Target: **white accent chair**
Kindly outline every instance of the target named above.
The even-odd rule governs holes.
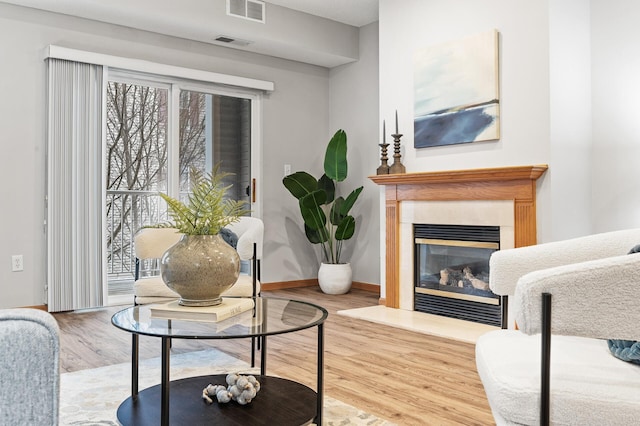
[[[136,258],[135,281],[134,286],[135,304],[161,303],[179,298],[178,294],[166,286],[159,274],[159,267],[147,269],[148,276],[142,276],[141,262],[158,262],[166,250],[179,241],[182,235],[174,228],[143,228],[134,235],[134,249]],[[226,226],[238,236],[236,249],[242,261],[253,261],[250,274],[241,274],[235,284],[221,295],[228,297],[251,297],[260,294],[260,261],[262,257],[264,226],[261,219],[250,217],[241,217],[239,221]]]
[[[632,229],[495,252],[490,259],[490,286],[492,291],[501,296],[513,296],[509,317],[512,328],[515,320],[517,328],[492,331],[480,337],[476,345],[477,368],[497,425],[618,425],[637,424],[640,420],[640,365],[623,361],[610,354],[606,339],[640,340],[640,254],[627,254],[631,249],[640,243],[640,229]]]
[[[34,309],[17,308],[0,310],[0,425],[57,425],[59,421],[59,356],[60,350],[58,325],[53,316],[46,312]]]
[[[160,267],[159,263],[165,251],[179,241],[182,236],[175,228],[142,228],[134,236],[135,267],[134,280],[134,303],[138,304],[161,303],[179,298],[179,295],[166,286],[160,275]]]
[[[235,284],[229,289],[223,293],[223,296],[230,297],[243,297],[256,296],[260,294],[261,262],[263,255],[263,247],[264,225],[262,219],[246,216],[244,216],[238,221],[228,225],[227,228],[234,232],[238,236],[238,240],[236,248],[241,260],[252,262],[250,274],[241,274]]]

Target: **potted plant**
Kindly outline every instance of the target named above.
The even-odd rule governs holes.
[[[181,296],[180,304],[190,306],[209,306],[221,303],[221,294],[235,283],[238,277],[240,268],[240,260],[237,252],[222,239],[220,232],[226,225],[238,221],[239,217],[249,212],[244,207],[246,202],[229,199],[225,197],[230,186],[225,186],[222,181],[229,173],[221,172],[218,164],[211,173],[204,174],[195,169],[191,169],[192,190],[186,203],[162,193],[158,194],[167,202],[169,213],[174,222],[161,225],[175,228],[183,235],[179,242],[166,251],[161,261],[160,269],[165,284]]]
[[[313,244],[321,244],[323,258],[318,275],[320,287],[325,293],[336,294],[346,293],[351,288],[351,265],[341,259],[343,242],[349,239],[354,235],[356,223],[355,217],[349,214],[364,186],[362,186],[350,192],[346,198],[336,195],[338,183],[346,179],[348,170],[347,155],[347,135],[341,128],[333,136],[326,149],[324,161],[324,174],[318,180],[304,170],[296,172],[283,178],[283,184],[298,201],[300,210],[304,223],[306,237]]]

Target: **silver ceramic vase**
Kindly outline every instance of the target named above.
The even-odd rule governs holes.
[[[236,250],[227,244],[220,235],[184,235],[177,243],[166,251],[162,257],[160,266],[162,278],[166,285],[181,296],[179,303],[186,306],[212,306],[221,303],[221,294],[236,283],[240,270],[240,259]]]

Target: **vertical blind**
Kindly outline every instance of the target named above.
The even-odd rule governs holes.
[[[103,106],[103,73],[102,66],[48,58],[47,130],[46,215],[48,311],[53,312],[103,306],[105,298],[106,269],[104,264],[103,247],[104,243],[102,219],[104,194],[102,158]]]

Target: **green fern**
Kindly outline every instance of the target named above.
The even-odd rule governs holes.
[[[247,202],[234,200],[225,198],[227,192],[231,185],[225,186],[222,181],[231,173],[221,172],[218,164],[211,173],[204,174],[193,167],[190,171],[192,183],[192,191],[188,197],[188,202],[184,203],[163,193],[158,194],[167,202],[169,213],[173,220],[172,226],[178,229],[181,233],[191,235],[216,235],[225,226],[238,221],[240,217],[251,211],[245,208]]]

